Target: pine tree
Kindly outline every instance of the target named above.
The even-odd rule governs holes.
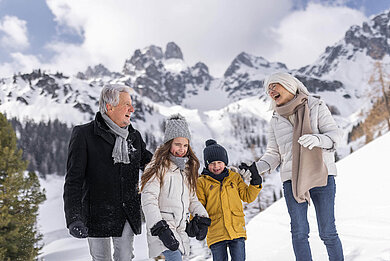
[[[0,260],[22,260],[24,261],[36,259],[41,248],[40,242],[42,235],[38,232],[36,224],[39,204],[45,200],[44,190],[41,190],[38,178],[35,173],[31,172],[26,175],[27,162],[22,159],[22,151],[17,149],[16,142],[16,136],[11,125],[7,120],[5,116],[0,113]]]

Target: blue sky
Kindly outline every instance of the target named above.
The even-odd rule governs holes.
[[[307,6],[308,3],[313,2],[331,5],[345,6],[362,11],[365,15],[369,16],[377,14],[381,12],[390,8],[390,0],[320,0],[316,1],[304,0],[296,0],[295,2],[295,6],[302,8],[302,7]]]
[[[186,62],[190,65],[203,60],[210,68],[210,72],[217,77],[222,75],[233,59],[242,51],[274,61],[285,62],[289,68],[298,68],[313,62],[324,50],[326,46],[332,45],[343,38],[345,32],[351,25],[360,24],[370,16],[381,12],[390,8],[390,0],[335,0],[323,1],[315,0],[273,0],[271,6],[269,0],[211,0],[186,1],[178,0],[111,0],[0,0],[0,77],[9,76],[16,72],[28,72],[36,68],[73,74],[85,70],[87,66],[102,63],[112,71],[121,71],[124,61],[132,55],[135,49],[141,48],[154,44],[164,48],[167,42],[174,41],[182,48]]]
[[[82,38],[81,36],[66,30],[66,28],[61,29],[55,21],[55,17],[44,0],[0,0],[0,17],[3,18],[6,16],[14,16],[27,22],[27,27],[29,38],[29,48],[25,51],[29,52],[44,55],[47,59],[51,53],[47,53],[44,47],[47,42],[57,39],[61,39],[70,42],[82,42]],[[10,61],[10,57],[6,49],[0,49],[0,61]]]

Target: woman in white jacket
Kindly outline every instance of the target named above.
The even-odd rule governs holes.
[[[141,178],[141,202],[146,221],[148,247],[149,247],[149,257],[154,257],[164,254],[165,260],[173,261],[182,260],[182,255],[189,255],[189,238],[187,232],[191,236],[195,236],[199,240],[203,240],[206,236],[208,227],[211,222],[206,211],[203,206],[198,200],[196,194],[196,186],[199,166],[199,162],[192,150],[189,143],[190,139],[190,134],[187,123],[184,117],[179,114],[170,117],[166,122],[164,138],[164,144],[157,149],[152,159]],[[191,213],[194,217],[190,223],[188,223]]]
[[[280,172],[283,183],[284,194],[291,221],[292,242],[296,260],[303,261],[312,260],[311,252],[308,240],[309,234],[309,226],[307,218],[307,212],[308,204],[313,201],[316,213],[320,237],[326,246],[329,260],[336,261],[344,260],[341,242],[336,231],[334,212],[335,192],[336,187],[334,177],[337,173],[334,156],[335,148],[341,137],[341,131],[337,126],[326,104],[321,100],[309,95],[308,90],[298,79],[287,73],[276,73],[269,76],[264,85],[271,100],[271,107],[274,111],[269,127],[267,148],[265,153],[256,163],[247,168],[257,168],[260,173],[268,172],[280,166]]]

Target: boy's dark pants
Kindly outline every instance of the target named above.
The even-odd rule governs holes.
[[[231,261],[244,261],[245,259],[245,238],[241,237],[243,238],[238,238],[233,240],[229,240],[221,241],[211,245],[210,247],[214,261],[228,261],[227,247],[229,247],[230,257],[231,255]]]

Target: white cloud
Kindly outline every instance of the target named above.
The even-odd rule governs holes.
[[[4,63],[0,64],[0,78],[5,77],[9,77],[15,73],[15,68],[9,63]]]
[[[0,41],[1,47],[14,50],[23,50],[29,47],[28,33],[26,23],[26,21],[20,19],[14,16],[4,16],[0,21],[0,37],[1,35]]]
[[[23,73],[30,72],[35,69],[42,68],[42,64],[41,62],[36,56],[32,55],[26,55],[19,52],[15,52],[10,54],[11,58],[12,58],[12,62],[8,62],[6,63],[0,64],[0,77],[8,77],[14,74],[15,73]]]
[[[100,59],[94,55],[94,53],[85,48],[84,49],[84,45],[71,44],[60,42],[54,42],[46,46],[50,50],[57,54],[49,62],[43,66],[44,69],[52,71],[55,70],[68,73],[74,73],[82,71],[85,71],[86,67],[90,65],[95,65],[101,62],[106,65],[106,61]]]
[[[274,28],[275,35],[277,36],[276,40],[279,47],[277,52],[273,53],[269,58],[273,60],[283,62],[287,64],[289,68],[298,68],[312,63],[324,52],[326,47],[334,44],[343,38],[350,26],[355,25],[360,25],[367,19],[362,12],[345,7],[337,6],[325,6],[318,4],[311,3],[305,10],[296,11],[290,14],[283,19],[278,27]]]
[[[163,47],[170,41],[176,42],[182,49],[186,62],[192,65],[199,61],[203,61],[210,66],[212,73],[221,75],[235,56],[241,52],[246,51],[260,56],[262,51],[274,47],[268,28],[288,13],[292,5],[290,0],[276,0],[271,6],[267,0],[248,0],[244,2],[220,0],[211,1],[207,0],[190,1],[174,0],[165,1],[155,0],[146,1],[140,0],[117,0],[113,1],[95,0],[84,1],[72,0],[47,0],[48,5],[54,14],[58,23],[69,27],[84,37],[84,41],[79,47],[86,55],[90,61],[102,62],[110,68],[116,70],[121,70],[125,59],[130,57],[135,49],[142,48],[154,44]],[[68,56],[69,60],[74,56]],[[74,46],[69,47],[74,50]]]
[[[60,43],[53,43],[46,47],[55,53],[56,53],[49,62],[45,62],[40,56],[24,54],[19,52],[10,53],[11,58],[11,62],[0,64],[0,77],[8,77],[15,73],[29,73],[36,69],[42,69],[48,72],[63,72],[67,74],[70,74],[85,70],[86,66],[97,64],[96,60],[92,59],[87,52],[84,51],[80,46],[76,45]]]
[[[274,61],[284,62],[291,68],[297,68],[313,62],[329,46],[342,39],[347,29],[354,24],[360,25],[365,18],[361,12],[345,7],[324,6],[319,4],[309,4],[305,10],[292,10],[294,0],[276,0],[271,4],[266,0],[247,0],[243,1],[213,0],[184,1],[180,0],[111,0],[46,0],[49,7],[60,30],[72,31],[80,35],[83,39],[81,43],[67,42],[58,37],[52,37],[56,40],[46,44],[48,52],[55,55],[36,66],[46,70],[57,71],[72,74],[85,70],[87,66],[102,63],[110,69],[116,71],[121,71],[125,60],[131,56],[136,49],[141,49],[152,44],[165,48],[167,42],[174,41],[181,47],[186,62],[191,66],[200,61],[205,62],[213,76],[221,76],[236,56],[243,51]],[[17,60],[5,66],[15,66],[23,64],[19,71],[34,64]],[[27,60],[37,62],[41,61],[41,57],[33,57],[33,52]],[[26,24],[21,21],[23,26],[19,28],[25,28]],[[27,32],[25,38],[28,44]]]

